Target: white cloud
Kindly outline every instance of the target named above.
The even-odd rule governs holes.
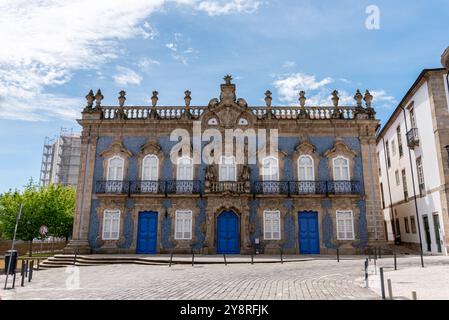
[[[284,68],[291,68],[296,67],[296,62],[292,61],[285,61],[282,66]]]
[[[73,74],[80,70],[91,70],[98,71],[104,63],[121,56],[121,42],[127,39],[138,37],[146,39],[154,38],[158,34],[146,19],[156,11],[160,11],[167,2],[172,2],[190,7],[194,10],[206,11],[209,15],[227,14],[238,12],[250,12],[258,7],[255,1],[250,0],[216,1],[177,0],[128,0],[125,5],[122,0],[33,0],[0,0],[0,37],[4,45],[0,52],[0,118],[29,120],[33,119],[64,118],[73,119],[85,103],[75,104],[76,99],[62,95],[51,94],[47,90],[69,82]]]
[[[221,1],[215,0],[217,1],[202,1],[198,3],[197,10],[206,12],[209,16],[217,16],[232,13],[252,13],[256,11],[260,5],[262,1],[248,0],[229,0]]]
[[[328,77],[321,80],[317,81],[315,75],[309,75],[302,73],[294,73],[279,78],[273,82],[273,84],[277,90],[280,96],[280,100],[286,102],[292,102],[297,100],[298,94],[300,90],[309,91],[316,90],[324,87],[329,84],[333,82],[333,79]]]
[[[143,78],[134,71],[128,68],[121,66],[116,66],[116,70],[118,73],[113,77],[116,84],[121,86],[132,85],[139,85],[142,79]]]
[[[160,62],[147,57],[143,57],[138,61],[137,66],[141,69],[145,71],[147,71],[151,70],[152,66],[155,65],[160,65]]]
[[[167,42],[166,47],[172,51],[176,52],[177,50],[177,45],[173,43],[168,43]]]
[[[277,76],[277,79],[272,83],[276,89],[281,101],[290,104],[298,104],[299,92],[303,89],[306,93],[307,100],[306,104],[310,106],[327,105],[332,105],[331,97],[331,93],[335,88],[328,85],[334,83],[334,79],[327,77],[321,80],[317,80],[315,76],[302,73],[295,73]],[[387,108],[396,102],[395,98],[392,96],[387,94],[385,90],[372,90],[371,93],[373,96],[373,106],[380,108]],[[339,105],[346,105],[350,106],[355,105],[354,97],[354,93],[350,93],[343,89],[336,88],[339,92]],[[351,81],[346,79],[346,81],[340,80],[348,85]]]

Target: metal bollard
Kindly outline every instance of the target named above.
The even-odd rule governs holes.
[[[251,254],[251,262],[252,266],[254,262],[254,256],[255,255]]]
[[[13,277],[13,282],[12,287],[14,290],[15,286],[16,277],[16,273],[15,271]]]
[[[25,273],[25,277],[28,278],[29,263],[29,261],[27,258],[26,262]]]
[[[368,276],[368,266],[369,262],[368,261],[368,257],[365,261],[365,281],[367,289],[369,287]]]
[[[397,256],[395,252],[394,253],[394,269],[396,272],[397,268]]]
[[[194,266],[194,252],[192,248],[192,266]]]
[[[170,268],[172,265],[173,253],[173,249],[171,252],[169,266]]]
[[[227,263],[226,256],[227,255],[223,254],[225,266],[227,266]]]
[[[29,273],[28,282],[31,282],[33,274],[33,272],[34,260],[31,260],[30,262],[30,266]]]
[[[37,261],[37,271],[41,270],[40,269],[40,258],[38,258]]]
[[[281,248],[280,252],[281,264],[283,264],[283,251]]]
[[[412,300],[417,300],[417,295],[416,291],[412,291]]]
[[[389,299],[392,300],[393,300],[393,295],[392,288],[391,279],[387,279],[387,283],[389,295]]]
[[[22,260],[21,271],[21,275],[24,276],[25,274],[25,269],[26,267],[25,260]]]
[[[382,299],[385,300],[386,296],[385,298],[385,293],[384,280],[383,267],[380,268],[380,273],[381,289]]]
[[[377,260],[377,247],[374,247],[374,259]]]
[[[339,248],[335,249],[337,250],[337,262],[341,261],[340,260],[339,255]]]

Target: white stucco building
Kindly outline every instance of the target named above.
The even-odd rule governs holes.
[[[449,246],[449,218],[448,214],[449,188],[449,94],[448,90],[449,84],[447,80],[449,63],[449,47],[442,56],[443,68],[423,70],[377,136],[377,153],[379,164],[379,177],[382,206],[385,220],[385,226],[389,241],[396,241],[419,250],[421,236],[423,254],[443,254],[447,255]]]

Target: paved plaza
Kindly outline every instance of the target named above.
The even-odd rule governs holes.
[[[364,275],[364,258],[337,261],[323,259],[299,261],[285,263],[235,264],[208,264],[191,266],[187,264],[170,266],[164,265],[113,265],[57,268],[36,272],[31,283],[26,282],[24,287],[20,287],[20,280],[16,285],[16,289],[8,290],[0,290],[1,299],[134,299],[228,299],[245,300],[262,299],[325,300],[380,299],[379,295],[375,292],[377,280],[372,263],[370,273],[373,290],[365,288]],[[401,271],[409,281],[417,281],[413,272],[419,264],[419,256],[399,259],[400,271],[396,271],[398,282],[403,281],[400,277]],[[426,257],[425,273],[446,268],[442,271],[449,275],[449,260],[445,257]],[[377,264],[388,268],[392,266],[393,258],[382,258]],[[407,296],[404,289],[404,293],[397,291],[399,295]],[[4,275],[0,279],[4,284]],[[399,290],[397,282],[395,290]],[[418,296],[422,296],[418,289]]]

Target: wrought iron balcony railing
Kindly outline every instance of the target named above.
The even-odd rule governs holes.
[[[96,193],[111,194],[181,194],[202,194],[202,185],[200,180],[170,180],[148,181],[140,181],[142,180],[131,181],[125,180],[121,181],[104,180],[96,182],[95,191]]]
[[[407,144],[409,148],[413,149],[417,146],[419,146],[419,135],[418,130],[417,128],[413,128],[409,130],[406,135],[407,139]]]
[[[228,191],[236,193],[243,193],[250,192],[250,190],[249,189],[245,190],[245,182],[229,181],[221,181],[217,182],[212,182],[210,185],[210,190],[205,190],[212,193],[217,193],[224,192]]]
[[[272,194],[295,195],[311,195],[315,194],[317,195],[340,194],[361,194],[361,183],[358,181],[255,181],[253,188],[253,194],[265,194],[269,195]]]

